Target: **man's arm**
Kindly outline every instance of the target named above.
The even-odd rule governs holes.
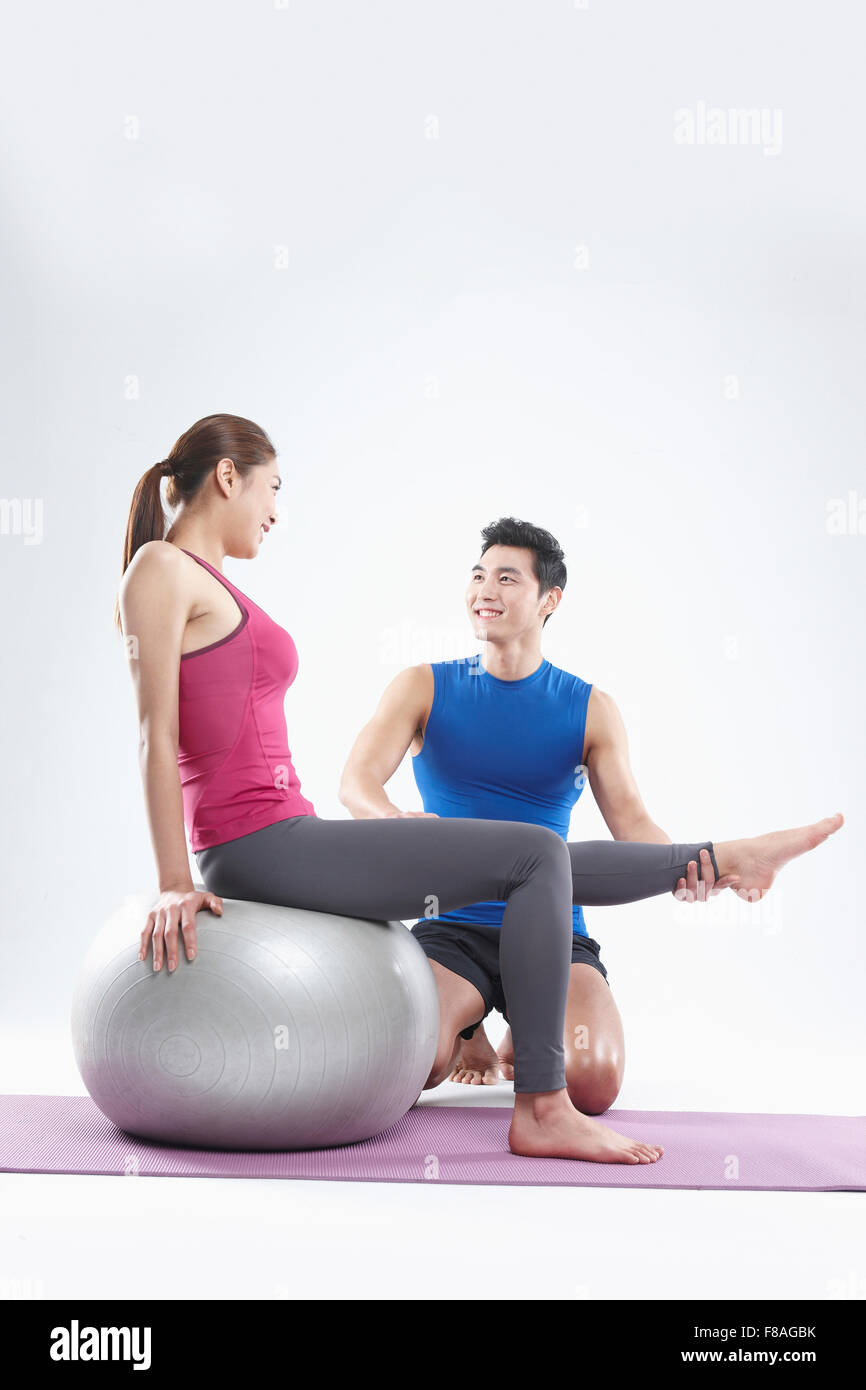
[[[384,787],[401,763],[415,736],[423,731],[432,704],[434,680],[430,663],[410,667],[399,673],[387,686],[373,716],[360,732],[351,750],[341,777],[339,798],[355,818],[378,818],[397,815],[425,815],[425,812],[403,813],[387,798]]]
[[[615,840],[651,843],[671,843],[670,836],[652,820],[643,802],[630,766],[626,730],[618,708],[610,695],[593,686],[588,702],[584,752],[589,782],[602,815]],[[728,878],[716,879],[711,860],[707,858],[690,869],[673,894],[688,902],[701,901],[729,886]]]
[[[615,840],[657,843],[671,843],[670,837],[652,820],[642,800],[629,760],[628,744],[625,726],[615,701],[609,694],[593,685],[588,702],[584,753],[590,786],[602,816]]]

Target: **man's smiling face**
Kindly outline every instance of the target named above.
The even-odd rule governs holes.
[[[521,547],[492,545],[472,568],[466,595],[467,610],[476,635],[481,640],[512,639],[521,634],[536,631],[541,627],[544,617],[556,607],[558,590],[549,590],[543,595],[539,593],[539,584],[534,571],[532,551]]]

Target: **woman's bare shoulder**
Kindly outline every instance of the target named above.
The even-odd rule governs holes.
[[[123,576],[124,587],[151,582],[165,576],[178,576],[189,572],[187,568],[188,558],[177,545],[163,540],[152,540],[145,543],[138,548]]]
[[[154,615],[159,613],[180,612],[186,615],[196,600],[197,567],[174,543],[158,540],[153,540],[144,543],[136,552],[120,581],[118,599],[122,616],[141,625],[144,610],[152,610]]]

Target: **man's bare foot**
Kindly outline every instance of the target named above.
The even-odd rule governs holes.
[[[447,1080],[468,1084],[496,1085],[500,1079],[498,1059],[481,1023],[470,1040],[461,1039],[461,1049]]]
[[[504,1079],[514,1081],[514,1049],[511,1029],[509,1026],[502,1041],[496,1051],[499,1062],[500,1071]]]
[[[653,1163],[663,1154],[663,1147],[629,1138],[578,1111],[571,1103],[566,1089],[554,1092],[538,1093],[518,1093],[515,1098],[515,1107],[508,1137],[509,1147],[513,1153],[531,1156],[561,1157],[611,1163]]]
[[[841,827],[844,821],[842,814],[838,813],[812,824],[788,830],[772,832],[760,836],[714,845],[720,877],[731,880],[729,884],[739,896],[749,901],[758,901],[770,888],[778,871],[792,859],[816,847]]]

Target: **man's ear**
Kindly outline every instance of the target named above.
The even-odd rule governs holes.
[[[562,598],[562,589],[556,586],[548,590],[541,612],[543,616],[548,616],[552,614],[559,605]],[[553,599],[553,603],[549,606],[551,598]]]

